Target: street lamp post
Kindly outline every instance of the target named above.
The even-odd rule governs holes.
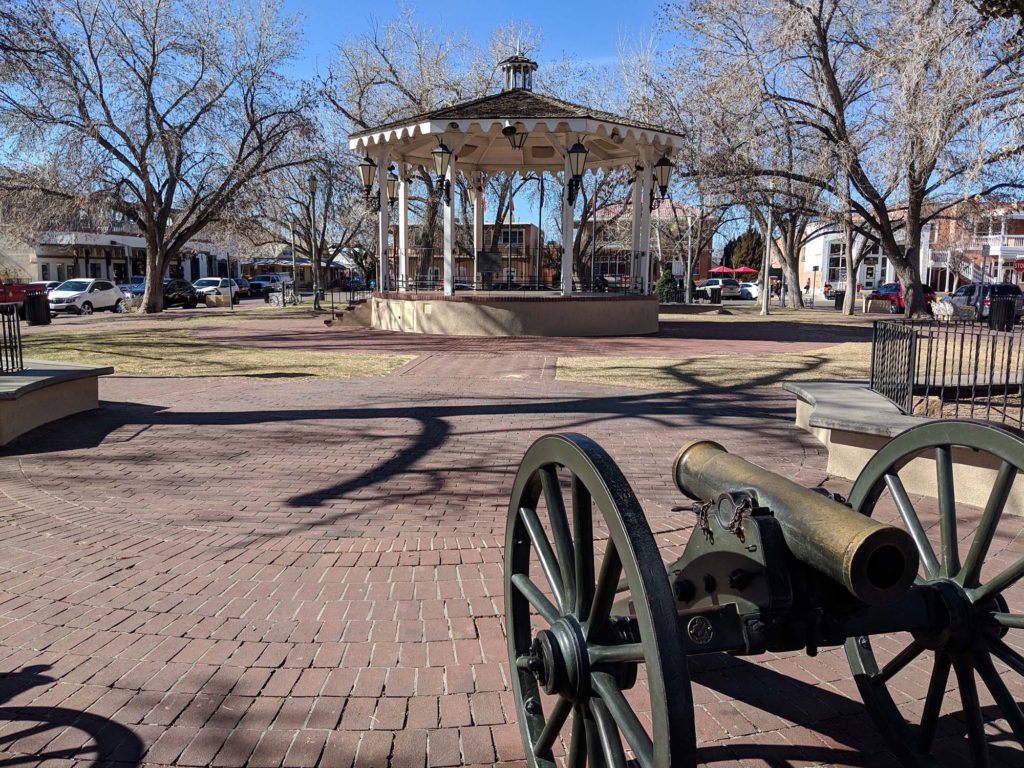
[[[298,299],[297,284],[297,260],[295,246],[295,232],[294,234],[295,222],[294,217],[289,217],[288,223],[289,227],[291,246],[291,251],[293,271],[292,273],[293,279],[293,292],[296,298],[296,304]]]
[[[762,281],[762,304],[760,315],[765,316],[769,315],[770,285],[771,245],[773,227],[773,215],[772,200],[769,201],[765,245],[765,252]]]
[[[318,264],[316,222],[316,207],[317,179],[312,173],[309,177],[309,186],[311,198],[310,213],[311,224],[310,231],[310,256],[313,279],[314,308],[317,312],[321,310],[319,291]],[[296,276],[293,273],[293,282]]]

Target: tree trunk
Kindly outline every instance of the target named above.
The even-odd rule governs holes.
[[[155,238],[147,236],[146,263],[146,281],[142,304],[142,312],[149,314],[160,313],[163,309],[163,276],[166,266],[166,257],[162,243],[158,243]]]

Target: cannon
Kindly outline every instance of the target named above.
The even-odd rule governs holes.
[[[1024,467],[1024,441],[1008,430],[982,423],[933,421],[895,437],[868,461],[847,498],[802,486],[732,454],[715,442],[695,441],[681,448],[671,469],[675,485],[693,505],[674,508],[673,513],[697,516],[680,557],[666,564],[634,492],[611,456],[586,436],[570,433],[542,436],[527,450],[516,475],[510,500],[504,555],[506,628],[513,691],[527,763],[534,768],[556,765],[555,754],[564,748],[566,766],[693,766],[698,758],[688,657],[714,653],[740,656],[844,646],[854,680],[866,708],[894,755],[906,766],[935,766],[942,741],[954,730],[965,742],[973,766],[989,766],[993,753],[1020,765],[1021,751],[1006,757],[1007,742],[1024,743],[1022,699],[1024,612],[1012,612],[1004,595],[1024,574],[1024,558],[986,564],[1011,504],[1014,479]],[[960,452],[972,453],[972,466],[990,467],[986,503],[980,513],[957,508],[953,467]],[[937,525],[925,526],[900,475],[902,471],[922,477],[922,461],[935,461],[929,472],[938,509]],[[923,702],[905,694],[901,675],[930,673]],[[880,504],[894,510],[892,526],[871,517]],[[981,685],[995,706],[982,705]],[[967,529],[962,515],[974,515]]]

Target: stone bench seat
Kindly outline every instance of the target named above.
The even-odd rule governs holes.
[[[107,366],[93,366],[41,361],[25,361],[25,369],[19,372],[0,375],[0,446],[6,445],[24,433],[43,425],[74,414],[98,408],[98,380],[100,376],[114,374],[114,368]]]

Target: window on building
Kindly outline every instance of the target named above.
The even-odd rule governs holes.
[[[511,230],[504,229],[500,231],[499,238],[499,243],[503,245],[523,245],[523,236],[524,234],[522,230]]]
[[[845,284],[846,278],[846,269],[844,257],[845,251],[845,247],[844,243],[838,242],[832,242],[829,247],[828,267],[827,269],[826,282],[834,286],[841,284]]]
[[[45,263],[41,265],[40,276],[42,281],[50,281],[50,265]]]
[[[101,264],[92,261],[89,265],[89,278],[97,278],[101,277]]]

